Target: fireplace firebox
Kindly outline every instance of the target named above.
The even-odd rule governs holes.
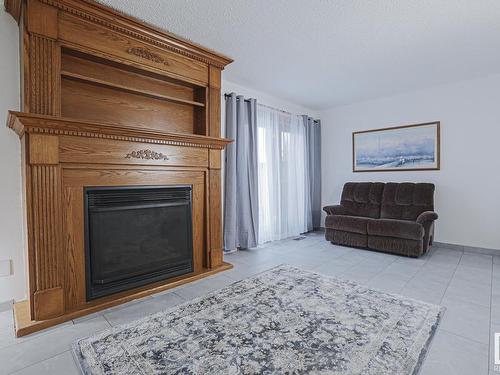
[[[85,226],[86,296],[88,301],[108,295],[137,287],[161,280],[193,272],[192,212],[191,207],[191,186],[130,186],[125,187],[85,187]]]

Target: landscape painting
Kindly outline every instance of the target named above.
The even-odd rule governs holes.
[[[353,172],[413,170],[440,170],[440,122],[428,123],[357,132],[353,132]]]

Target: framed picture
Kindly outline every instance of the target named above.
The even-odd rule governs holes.
[[[440,121],[364,131],[352,132],[353,152],[353,172],[397,171],[434,170],[440,170]]]

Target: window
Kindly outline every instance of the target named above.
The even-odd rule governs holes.
[[[307,159],[306,154],[306,130],[301,116],[293,115],[261,105],[257,105],[257,138],[259,197],[259,244],[298,235],[307,231],[306,206],[308,205],[309,193],[306,178]]]

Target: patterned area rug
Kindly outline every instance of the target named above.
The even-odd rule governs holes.
[[[251,278],[237,282],[225,288],[166,311],[155,314],[133,323],[113,328],[76,342],[72,348],[84,374],[333,374],[389,374],[408,375],[417,373],[442,312],[442,307],[370,289],[354,283],[331,278],[288,266],[282,265]]]

